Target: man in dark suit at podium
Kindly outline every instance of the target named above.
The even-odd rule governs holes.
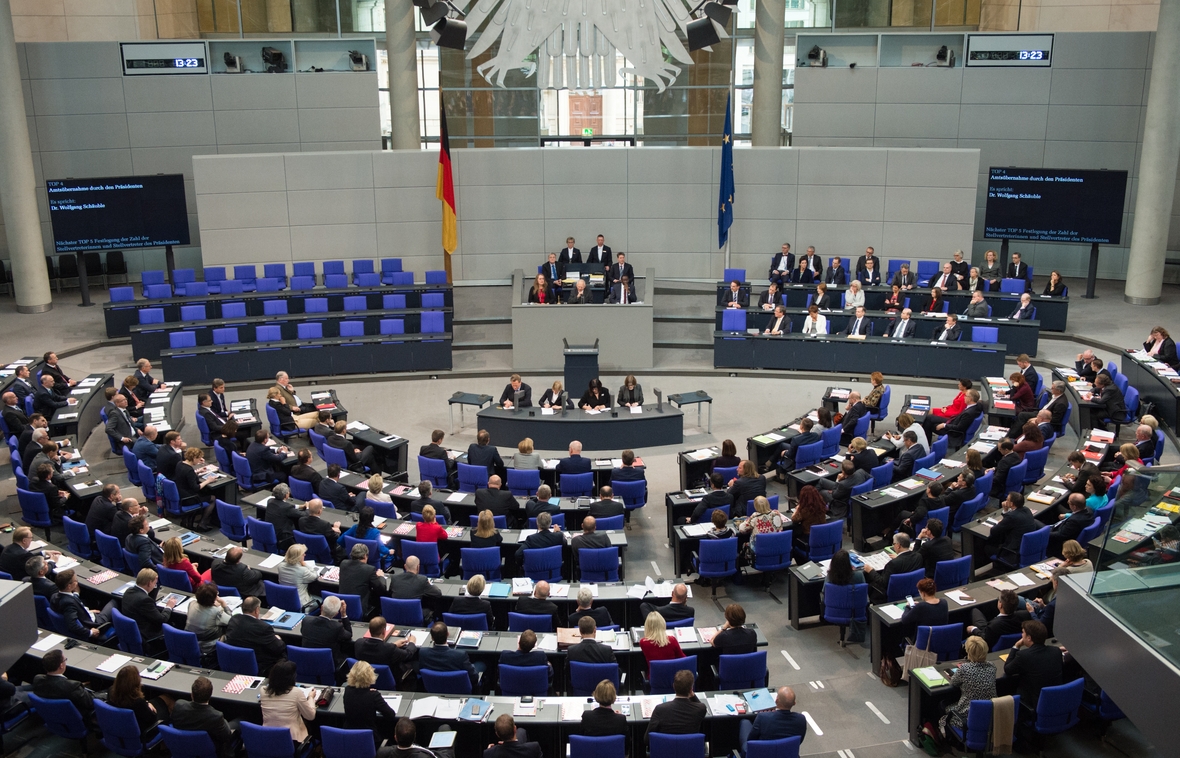
[[[624,277],[630,282],[634,281],[634,273],[632,265],[626,262],[624,253],[621,252],[617,254],[617,262],[610,266],[608,278],[611,284],[617,283]]]
[[[499,402],[501,406],[507,409],[513,408],[516,402],[515,397],[515,393],[519,391],[524,393],[520,399],[519,404],[519,408],[527,408],[532,406],[531,393],[531,387],[523,382],[519,374],[514,374],[510,376],[510,381],[506,386],[502,394]]]
[[[587,264],[593,265],[596,264],[600,266],[604,272],[608,271],[611,265],[612,257],[612,251],[610,247],[605,245],[604,236],[600,234],[596,239],[596,245],[588,252]]]
[[[581,251],[574,246],[574,237],[568,237],[566,241],[567,246],[561,250],[558,256],[558,261],[563,264],[577,263],[579,264],[582,262]]]
[[[610,303],[615,304],[633,304],[636,300],[635,289],[628,274],[624,274],[620,280],[611,287]]]

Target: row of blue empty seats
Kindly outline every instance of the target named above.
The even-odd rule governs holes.
[[[339,325],[339,338],[405,334],[404,319],[381,319],[378,335],[366,335],[365,321],[342,321]],[[446,331],[444,316],[443,312],[426,312],[422,314],[421,334],[440,334]],[[169,334],[169,344],[172,349],[197,348],[196,333],[189,331],[176,331]],[[213,330],[213,345],[239,344],[241,341],[238,327],[226,327]],[[325,339],[321,322],[298,323],[297,329],[298,339],[303,340]],[[275,342],[282,341],[281,328],[276,325],[261,325],[255,327],[255,342]]]
[[[198,321],[210,319],[207,303],[180,306],[180,322]],[[140,325],[161,324],[167,322],[164,308],[139,308],[138,312]],[[246,305],[241,302],[221,302],[220,315],[212,318],[247,318]],[[289,300],[278,299],[264,301],[264,315],[288,315],[300,311],[289,311]],[[302,298],[302,313],[329,313],[327,298]],[[344,298],[343,312],[357,312],[369,310],[366,296],[350,296]],[[406,309],[405,295],[389,294],[382,297],[382,310]],[[423,293],[422,298],[422,308],[445,308],[444,294],[440,293]]]

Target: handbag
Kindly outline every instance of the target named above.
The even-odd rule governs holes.
[[[881,681],[886,687],[897,687],[900,685],[902,672],[895,659],[890,655],[883,655],[880,662],[878,674]]]
[[[926,649],[919,649],[916,645],[910,644],[906,645],[901,675],[901,681],[909,681],[910,671],[916,668],[922,668],[935,665],[937,662],[937,654],[929,650],[931,634],[928,638]]]

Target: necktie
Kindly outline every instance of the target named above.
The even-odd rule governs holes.
[[[627,304],[627,288],[623,287],[622,290],[622,300],[623,304]]]
[[[895,337],[900,338],[904,330],[905,325],[905,321],[900,321],[894,335]]]
[[[854,325],[853,334],[859,334],[860,328],[860,319],[858,318],[855,323]]]

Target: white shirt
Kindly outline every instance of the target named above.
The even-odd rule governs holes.
[[[826,333],[826,317],[822,315],[818,315],[814,321],[810,318],[805,319],[805,324],[803,329],[803,333],[808,334],[821,334]]]
[[[946,289],[947,282],[952,275],[943,273],[940,277],[936,286],[937,286],[944,290]]]

